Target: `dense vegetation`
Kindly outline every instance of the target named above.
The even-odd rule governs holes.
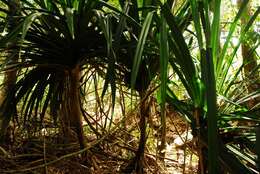
[[[185,166],[187,154],[194,154],[198,160],[195,171],[202,174],[226,173],[239,174],[259,173],[260,139],[260,113],[259,34],[259,4],[245,0],[237,0],[235,6],[226,1],[192,0],[175,1],[171,0],[121,0],[117,1],[85,0],[0,0],[0,53],[2,80],[0,115],[0,160],[1,164],[0,173],[132,173],[163,173],[169,166],[168,160],[173,161],[167,154],[167,148],[177,134],[182,138],[184,149],[183,173],[188,172]],[[193,135],[188,141],[188,132]],[[169,133],[175,129],[175,136]],[[176,127],[181,127],[180,133]]]

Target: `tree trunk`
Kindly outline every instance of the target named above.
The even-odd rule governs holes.
[[[10,69],[9,71],[5,72],[4,77],[3,88],[0,95],[0,105],[2,105],[4,100],[8,97],[8,92],[12,91],[13,88],[16,82],[17,74],[17,70],[15,69]],[[16,17],[19,16],[20,12],[20,1],[18,0],[9,0],[8,3],[9,13],[7,17],[8,21],[8,30],[12,31],[17,25],[18,21]],[[10,134],[7,130],[10,125],[9,125],[11,118],[12,117],[6,118],[7,117],[1,115],[2,118],[0,136],[0,143],[2,144],[6,144],[11,143],[6,141],[10,139],[11,138],[7,136]],[[14,63],[18,61],[18,53],[19,53],[18,49],[16,45],[16,41],[15,41],[11,43],[8,43],[7,54],[8,52],[8,57],[11,57],[10,62],[10,64]],[[16,109],[15,107],[11,109]],[[15,111],[12,112],[15,113]]]
[[[161,111],[161,124],[159,132],[160,130],[160,143],[158,148],[158,152],[160,159],[160,161],[164,164],[162,165],[166,164],[164,162],[165,155],[166,141],[166,132],[167,134],[166,129],[166,112],[164,108],[164,111]]]
[[[203,154],[203,149],[202,139],[201,135],[202,135],[201,129],[203,128],[203,124],[201,122],[201,112],[199,108],[195,108],[194,112],[193,113],[194,117],[196,121],[196,127],[198,128],[195,133],[196,133],[196,136],[194,138],[196,143],[198,155],[199,160],[198,165],[198,174],[205,174],[206,172],[207,164],[205,156]]]
[[[66,73],[64,89],[64,94],[61,109],[61,121],[63,124],[63,131],[64,133],[66,138],[70,141],[74,139],[73,132],[75,132],[80,145],[80,148],[85,148],[85,145],[83,131],[81,116],[80,103],[79,89],[80,85],[80,67],[78,64],[77,66]]]
[[[147,119],[149,116],[149,102],[145,95],[146,94],[146,90],[142,90],[139,92],[141,104],[140,105],[140,120],[139,124],[140,132],[140,136],[138,149],[136,152],[135,156],[132,160],[128,165],[128,166],[121,171],[121,173],[131,173],[135,170],[136,174],[143,174],[144,172],[143,167],[144,169],[144,163],[143,165],[144,160],[144,156],[146,141],[146,131]]]
[[[141,103],[140,108],[140,121],[139,125],[140,131],[140,135],[139,146],[136,155],[136,167],[135,169],[137,174],[141,174],[144,173],[143,168],[144,156],[146,141],[146,125],[147,127],[146,121],[149,116],[149,103],[147,99],[145,99],[146,89],[145,91],[141,91],[140,94]]]

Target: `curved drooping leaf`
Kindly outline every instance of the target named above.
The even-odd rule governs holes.
[[[149,29],[150,31],[150,26],[152,21],[153,15],[154,12],[149,12],[148,15],[147,15],[142,28],[139,38],[135,54],[133,63],[133,67],[131,71],[131,86],[134,90],[134,88],[136,81],[137,76],[142,59],[142,56],[145,43],[146,45],[146,40],[148,33]]]

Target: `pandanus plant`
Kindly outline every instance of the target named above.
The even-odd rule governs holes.
[[[50,109],[52,116],[56,122],[58,117],[61,122],[65,135],[69,135],[72,130],[76,132],[78,137],[81,148],[85,147],[81,123],[80,96],[79,92],[81,73],[81,65],[88,64],[95,66],[104,66],[109,60],[108,52],[106,42],[107,44],[106,32],[101,30],[100,24],[107,22],[100,16],[105,16],[106,12],[102,8],[102,4],[97,1],[76,1],[71,0],[65,1],[60,1],[21,1],[21,14],[18,16],[19,22],[17,26],[5,36],[1,38],[0,44],[2,52],[10,52],[7,49],[8,44],[14,40],[18,40],[17,45],[20,51],[18,61],[14,63],[9,63],[14,57],[6,57],[2,66],[5,71],[16,69],[23,73],[12,90],[8,91],[7,95],[1,107],[1,115],[3,119],[1,130],[1,137],[4,136],[8,123],[16,110],[18,103],[22,101],[21,112],[23,122],[25,126],[32,117],[36,120],[42,122],[45,116],[46,110]],[[8,13],[8,9],[1,9],[2,12]],[[8,5],[7,1],[0,1],[4,3]]]
[[[145,148],[147,136],[146,134],[147,120],[149,116],[149,98],[150,93],[149,88],[150,83],[159,75],[161,83],[160,92],[162,97],[161,108],[161,123],[162,123],[160,131],[162,137],[159,141],[161,142],[158,148],[160,159],[164,159],[166,129],[166,116],[165,114],[166,92],[168,61],[168,54],[169,48],[167,40],[167,27],[166,22],[161,13],[157,14],[156,11],[160,9],[160,2],[145,0],[141,2],[134,0],[132,0],[127,14],[131,16],[131,20],[127,17],[126,24],[126,28],[130,36],[130,40],[134,40],[137,35],[139,40],[136,40],[136,48],[132,51],[135,53],[132,57],[128,57],[127,61],[130,63],[127,67],[130,71],[130,78],[126,82],[131,88],[139,93],[140,101],[140,120],[139,124],[140,132],[139,146],[135,156],[130,164],[122,171],[129,173],[135,171],[138,173],[143,173],[143,165]],[[183,30],[187,27],[191,18],[191,13],[188,12],[189,7],[188,3],[184,3],[176,14],[176,18],[178,18],[178,26]],[[142,26],[141,28],[132,24],[132,19],[137,23],[138,23]],[[123,4],[120,0],[120,4],[123,9],[127,7],[127,3]],[[173,3],[173,0],[166,3],[169,4]]]
[[[136,156],[133,160],[133,164],[130,164],[130,170],[135,170],[141,173],[143,169],[142,165],[146,138],[145,129],[147,115],[149,111],[147,103],[145,99],[146,91],[158,68],[158,63],[156,63],[157,53],[152,51],[153,45],[144,48],[147,49],[145,57],[141,55],[150,27],[152,17],[152,13],[143,12],[143,17],[149,14],[144,21],[138,14],[137,5],[137,0],[132,4],[128,2],[121,2],[122,8],[122,12],[105,2],[91,1],[69,1],[22,1],[21,6],[21,15],[18,17],[20,22],[16,28],[15,28],[2,38],[0,42],[1,50],[7,52],[6,47],[13,39],[18,39],[18,45],[20,52],[20,56],[18,62],[12,63],[7,62],[13,57],[6,57],[3,66],[3,70],[18,69],[22,74],[12,90],[8,91],[7,96],[1,106],[1,111],[3,122],[1,129],[1,138],[5,135],[8,123],[10,122],[11,117],[16,115],[16,107],[19,103],[22,103],[20,114],[25,127],[32,118],[36,122],[43,122],[46,111],[49,110],[55,122],[60,121],[65,135],[70,138],[71,130],[76,131],[81,148],[85,147],[82,127],[81,123],[80,88],[81,73],[81,67],[87,64],[89,68],[95,68],[99,71],[107,71],[104,76],[105,81],[103,95],[106,91],[109,84],[111,86],[113,106],[115,102],[116,80],[119,79],[124,81],[126,85],[139,92],[141,100],[140,115],[140,141]],[[104,5],[117,13],[112,14],[103,10]],[[131,70],[137,63],[139,72]],[[138,84],[131,81],[131,76],[138,80]],[[140,39],[138,43],[137,38],[140,34]]]
[[[24,126],[28,126],[29,121],[33,120],[42,123],[44,119],[46,111],[49,111],[55,122],[59,121],[62,125],[63,131],[67,138],[71,139],[71,130],[76,131],[81,148],[85,147],[81,122],[80,87],[81,74],[82,66],[87,65],[91,68],[106,71],[103,95],[105,93],[110,83],[112,94],[113,104],[115,100],[116,81],[118,77],[131,87],[131,70],[134,60],[134,53],[137,46],[137,37],[141,31],[141,26],[142,21],[128,15],[138,15],[136,9],[137,5],[130,5],[130,3],[122,3],[123,11],[120,11],[104,1],[80,1],[72,0],[64,1],[60,1],[21,1],[21,13],[17,18],[19,21],[18,25],[0,40],[0,45],[1,51],[6,53],[11,50],[7,49],[8,44],[14,40],[18,40],[17,45],[19,49],[19,57],[18,61],[9,63],[12,57],[5,57],[2,65],[3,71],[17,69],[21,74],[13,89],[7,92],[7,96],[1,106],[2,123],[1,128],[1,137],[4,137],[8,124],[13,116],[17,116],[15,107],[21,103],[18,113],[20,115],[18,119],[23,121]],[[146,90],[152,78],[150,77],[156,70],[149,72],[147,68],[152,67],[156,68],[156,64],[151,63],[156,54],[147,52],[147,60],[141,60],[141,70],[134,75],[141,82],[133,85],[133,89],[137,90],[143,98]],[[112,14],[107,10],[106,12],[103,7],[110,8],[118,14]],[[140,143],[145,143],[145,135],[142,131]],[[136,154],[143,154],[144,145],[140,145],[141,152]],[[1,9],[2,12],[8,13],[8,9]],[[128,27],[126,24],[126,17],[128,20]],[[6,1],[1,1],[8,5]],[[150,65],[146,63],[150,61]],[[133,29],[130,29],[130,24]]]
[[[4,52],[11,51],[6,49],[9,43],[18,38],[17,44],[20,51],[18,62],[10,64],[11,57],[6,57],[3,66],[4,70],[18,69],[22,74],[15,85],[13,90],[8,91],[7,96],[1,107],[2,123],[8,123],[16,110],[18,103],[22,101],[21,113],[25,124],[31,117],[43,121],[46,110],[50,109],[53,119],[62,121],[64,133],[68,135],[73,129],[77,134],[81,147],[85,147],[81,123],[79,91],[81,76],[81,67],[87,64],[94,68],[105,70],[105,79],[104,94],[110,83],[112,94],[112,100],[115,101],[116,80],[123,80],[115,77],[123,74],[123,78],[127,85],[139,92],[141,100],[140,115],[140,143],[135,157],[130,165],[125,169],[134,170],[143,173],[142,165],[146,138],[145,128],[148,109],[146,98],[146,92],[152,79],[153,79],[160,68],[161,94],[161,105],[162,109],[161,120],[163,129],[166,123],[164,109],[166,101],[185,116],[191,124],[193,134],[197,141],[201,173],[215,173],[220,170],[219,165],[230,173],[252,173],[225,144],[220,137],[219,128],[227,126],[229,118],[247,118],[250,113],[233,112],[232,114],[217,109],[217,94],[225,95],[230,93],[222,89],[228,76],[222,70],[224,65],[231,66],[232,58],[226,60],[226,51],[236,24],[247,1],[245,1],[230,28],[230,34],[219,56],[220,1],[211,2],[190,0],[186,5],[177,15],[172,13],[171,9],[173,1],[162,2],[158,1],[143,1],[142,8],[138,8],[138,1],[125,2],[120,1],[122,11],[102,1],[70,0],[46,1],[24,1],[22,3],[18,26],[0,39],[0,50]],[[168,63],[177,74],[192,102],[182,102],[168,86]],[[199,61],[201,67],[196,67],[197,60],[191,56],[191,52],[185,39],[183,33],[190,21],[194,21],[195,35],[196,41],[199,46],[200,56]],[[258,9],[242,32],[246,33],[259,13]],[[1,131],[1,137],[5,134],[7,124],[2,124]],[[115,11],[116,15],[104,10],[104,6]],[[225,124],[216,124],[221,122],[220,118],[226,119]],[[164,141],[162,138],[161,149],[163,155]],[[212,11],[213,21],[210,20],[210,10]],[[5,14],[7,9],[0,9]],[[231,81],[227,88],[232,87]],[[7,4],[5,0],[0,1]],[[165,130],[161,129],[164,135]],[[210,9],[211,5],[215,9]]]
[[[256,173],[256,167],[255,163],[256,159],[252,153],[256,153],[255,149],[250,147],[250,152],[241,151],[239,154],[238,145],[232,140],[227,142],[233,144],[228,146],[223,132],[231,132],[229,128],[233,127],[226,120],[250,120],[255,125],[259,123],[257,116],[257,111],[240,112],[242,107],[240,104],[250,96],[257,97],[260,93],[256,91],[240,100],[239,104],[237,97],[234,102],[231,99],[237,90],[233,88],[242,67],[238,69],[236,73],[230,76],[232,63],[236,54],[240,43],[234,48],[231,56],[227,56],[227,49],[239,19],[246,6],[248,1],[244,1],[235,17],[233,22],[230,27],[228,36],[223,47],[220,47],[220,23],[221,19],[220,12],[221,1],[201,1],[189,0],[192,15],[193,26],[195,29],[195,42],[199,49],[199,56],[195,58],[191,56],[192,51],[189,49],[189,45],[177,23],[175,17],[171,12],[169,4],[165,3],[161,5],[162,15],[165,19],[168,26],[166,31],[168,45],[170,49],[167,54],[169,55],[169,63],[179,78],[189,97],[189,102],[182,101],[174,91],[166,84],[166,101],[171,105],[187,119],[191,126],[194,138],[196,141],[199,160],[199,173],[221,173],[225,172],[234,173]],[[248,144],[254,145],[254,140],[250,136],[255,136],[255,131],[248,127],[245,131],[241,131],[237,134],[232,134],[233,136],[247,139]],[[248,23],[241,31],[240,42],[243,41],[245,34],[248,30],[259,13],[259,7],[250,19]],[[217,96],[218,100],[223,96],[225,105],[217,105]],[[247,166],[241,160],[245,160],[251,164]],[[249,132],[249,136],[245,136]],[[253,163],[254,167],[250,167]],[[237,128],[232,129],[237,131]],[[197,66],[198,62],[200,66]]]
[[[104,93],[110,83],[112,94],[113,104],[115,100],[116,80],[117,74],[123,74],[124,82],[134,90],[138,91],[141,99],[140,116],[140,141],[136,156],[133,160],[132,170],[135,170],[141,173],[146,138],[145,127],[149,111],[146,99],[146,92],[152,79],[158,70],[158,53],[150,50],[156,50],[155,43],[145,45],[153,36],[151,24],[153,18],[154,8],[143,10],[142,15],[139,16],[137,1],[123,3],[123,1],[120,2],[122,8],[122,12],[103,1],[67,1],[22,1],[21,6],[21,15],[16,17],[19,19],[18,26],[1,39],[0,44],[2,52],[8,52],[7,45],[15,39],[18,41],[17,45],[20,51],[18,62],[9,62],[13,57],[6,57],[3,66],[4,71],[15,69],[19,70],[22,74],[12,90],[8,91],[7,96],[1,106],[1,112],[3,120],[1,130],[1,137],[4,137],[9,122],[12,116],[15,116],[16,107],[22,100],[21,113],[21,117],[25,127],[31,118],[42,123],[47,109],[56,122],[58,118],[61,123],[64,133],[70,139],[71,129],[75,131],[78,137],[81,148],[85,147],[81,123],[81,113],[79,94],[79,90],[81,75],[81,67],[86,64],[98,69],[106,69]],[[117,15],[112,15],[102,9],[105,6],[117,12]],[[144,1],[144,6],[153,5],[156,9],[156,5],[149,1]],[[1,12],[8,12],[5,8]],[[136,36],[140,36],[138,41]],[[7,4],[6,0],[2,2]],[[138,83],[135,82],[137,78]]]
[[[245,35],[255,20],[259,13],[259,7],[254,13],[247,24],[241,31],[240,40],[239,44],[235,46],[230,56],[227,50],[229,46],[237,24],[241,16],[247,5],[248,1],[244,1],[236,15],[233,22],[230,26],[227,38],[222,49],[220,45],[220,23],[221,19],[220,12],[221,1],[207,2],[209,1],[194,1],[188,1],[188,8],[178,15],[172,13],[171,9],[173,1],[151,3],[143,4],[146,10],[146,16],[142,31],[150,30],[147,28],[160,31],[159,40],[154,39],[155,43],[159,49],[158,54],[160,58],[160,100],[162,109],[161,120],[161,126],[165,128],[165,123],[164,106],[166,101],[185,117],[190,124],[197,147],[199,158],[199,173],[221,173],[225,172],[236,173],[254,173],[256,169],[256,157],[251,153],[256,153],[255,142],[251,136],[256,137],[255,131],[248,126],[244,131],[236,132],[244,128],[235,128],[231,131],[229,121],[240,120],[248,120],[256,126],[259,122],[257,108],[245,112],[241,112],[242,105],[240,105],[251,97],[256,98],[260,95],[258,90],[240,99],[242,93],[233,87],[244,65],[237,69],[234,76],[231,71],[231,67],[240,44],[245,39]],[[190,98],[188,102],[180,100],[173,90],[168,87],[168,65],[169,63],[180,80]],[[142,46],[148,43],[145,32],[141,32],[138,43],[140,47],[137,47],[132,72],[131,81],[132,87],[136,81],[135,73],[137,73],[140,67],[140,62],[145,56]],[[188,44],[183,34],[189,22],[192,22],[195,29],[194,36],[195,42],[199,49],[199,57],[192,57],[192,51],[189,46],[193,42],[192,38]],[[244,139],[246,143],[242,146],[250,149],[239,153],[238,142],[243,144]],[[188,15],[189,9],[192,14],[192,18],[184,17],[179,15]],[[245,160],[250,165],[245,165],[241,160]],[[220,99],[226,104],[219,105]],[[230,138],[225,137],[231,132]],[[161,150],[163,151],[163,140]],[[183,17],[181,21],[178,17]],[[239,134],[232,134],[235,132]],[[152,8],[157,12],[155,13]]]

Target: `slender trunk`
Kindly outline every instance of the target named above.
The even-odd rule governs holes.
[[[139,92],[141,104],[140,105],[140,120],[139,124],[140,132],[140,136],[138,149],[136,152],[135,156],[132,160],[121,172],[122,173],[131,173],[135,170],[136,174],[143,174],[144,172],[143,167],[144,169],[144,163],[143,165],[144,160],[144,156],[146,141],[146,131],[147,119],[149,116],[149,104],[148,99],[145,98],[146,90],[141,90]]]
[[[162,163],[164,164],[165,153],[166,143],[166,113],[164,108],[164,111],[161,112],[161,119],[160,134],[160,143],[158,148],[159,156]]]
[[[201,120],[200,116],[201,118],[200,110],[199,108],[195,108],[194,113],[194,117],[196,121],[197,132],[196,133],[195,142],[196,142],[199,160],[198,170],[198,174],[205,174],[206,165],[206,161],[204,156],[203,153],[203,146],[201,140],[202,140],[201,135],[201,129],[200,129],[202,125],[201,126],[200,118]]]
[[[70,80],[71,84],[70,93],[71,100],[68,101],[70,101],[71,111],[70,120],[72,128],[73,129],[74,129],[77,134],[81,149],[82,148],[86,147],[85,146],[83,134],[83,130],[81,117],[80,102],[80,96],[79,92],[80,84],[80,67],[78,66],[71,71]]]
[[[16,69],[12,69],[4,73],[4,80],[3,84],[4,86],[0,96],[0,105],[2,105],[4,100],[8,97],[8,92],[12,91],[13,88],[16,82],[17,75],[17,71]],[[8,5],[9,11],[10,12],[7,17],[8,23],[8,30],[12,31],[17,25],[18,21],[17,16],[19,16],[20,12],[20,1],[18,0],[10,0]],[[3,116],[2,122],[1,123],[0,142],[1,143],[6,144],[11,143],[7,141],[11,138],[7,136],[11,133],[7,131],[11,120],[11,117],[7,118]],[[10,64],[14,63],[18,61],[18,49],[16,45],[16,41],[15,41],[11,43],[8,43],[7,54],[8,52],[8,57],[10,57]],[[17,110],[14,106],[13,110]],[[15,111],[12,112],[15,113]]]
[[[16,80],[16,75],[17,71],[16,70],[12,70],[12,71],[5,73],[4,81],[4,85],[2,93],[0,98],[3,100],[3,101],[0,101],[2,103],[0,103],[2,106],[3,102],[8,96],[8,91],[12,91],[14,87]],[[0,116],[4,119],[1,120],[1,125],[0,140],[0,144],[4,144],[9,145],[11,142],[10,136],[11,134],[12,133],[7,130],[13,130],[10,126],[10,122],[13,115],[12,116],[7,118],[3,115]],[[15,113],[16,108],[14,103],[12,110],[13,110],[12,113]]]
[[[65,136],[69,140],[73,139],[73,132],[75,132],[80,145],[80,148],[84,148],[85,146],[81,116],[80,103],[79,88],[80,84],[80,68],[77,64],[77,66],[71,70],[67,73],[66,74],[64,89],[64,96],[61,108],[61,113],[62,111],[61,117],[63,125],[63,129]]]
[[[146,126],[147,126],[146,122],[147,122],[146,120],[149,116],[149,106],[148,101],[149,100],[145,99],[145,91],[141,91],[140,94],[141,103],[140,108],[140,121],[139,125],[140,129],[140,135],[139,146],[136,155],[136,172],[137,174],[141,174],[144,173],[143,168],[144,155],[146,142]]]
[[[20,4],[18,0],[10,0],[9,3],[9,12],[10,12],[7,17],[8,23],[8,30],[11,31],[17,26],[18,22],[17,16],[20,14]],[[10,91],[10,89],[12,89],[16,81],[17,71],[16,69],[11,69],[5,73],[4,78],[4,85],[3,90],[1,95],[1,99],[3,99],[5,98],[8,91]],[[18,49],[16,45],[16,41],[15,41],[11,43],[8,43],[8,46],[6,50],[8,54],[8,57],[10,57],[9,64],[16,63],[18,60]],[[2,104],[2,101],[1,102]]]

